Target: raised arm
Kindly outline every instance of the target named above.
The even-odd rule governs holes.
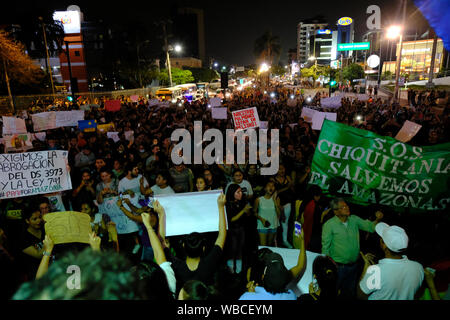
[[[119,198],[117,202],[117,205],[126,216],[131,220],[135,222],[142,223],[143,223],[142,218],[140,215],[135,215],[124,207],[121,199]]]
[[[297,281],[301,278],[303,274],[306,269],[306,261],[307,263],[305,244],[304,245],[303,229],[297,237],[301,238],[300,239],[300,251],[297,263],[297,265],[290,269],[290,270],[293,280],[295,279]]]
[[[158,214],[159,220],[159,236],[164,240],[165,240],[166,232],[166,220],[165,211],[161,204],[160,204],[158,200],[156,200],[153,204],[154,209],[157,214]]]
[[[153,249],[156,262],[159,265],[167,261],[161,244],[160,240],[150,224],[150,215],[147,213],[142,213],[142,219],[145,226],[147,230],[152,248]]]
[[[36,274],[36,279],[43,277],[46,273],[48,269],[49,263],[51,257],[54,244],[52,240],[49,235],[46,235],[44,240],[43,242],[44,246],[44,250],[42,258]]]
[[[218,202],[219,214],[219,232],[217,240],[216,239],[215,245],[219,246],[222,250],[224,247],[227,232],[226,225],[225,209],[226,199],[225,195],[223,193],[218,197],[217,204]]]

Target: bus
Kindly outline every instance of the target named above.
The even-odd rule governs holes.
[[[175,87],[171,87],[169,88],[163,88],[156,91],[156,96],[158,100],[163,101],[170,101],[174,103],[178,100],[182,100],[183,96],[181,88]]]
[[[192,83],[187,83],[189,84],[185,84],[177,85],[176,87],[182,90],[182,94],[184,98],[185,98],[189,101],[192,101],[195,96],[197,92],[197,85]]]

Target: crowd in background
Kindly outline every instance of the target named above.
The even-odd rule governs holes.
[[[113,123],[119,138],[117,142],[100,132],[80,132],[76,126],[47,130],[45,141],[34,140],[31,151],[50,150],[67,150],[73,190],[53,194],[0,200],[0,259],[2,283],[1,296],[9,299],[23,283],[28,282],[16,294],[16,298],[46,298],[68,297],[57,290],[43,290],[60,284],[64,276],[63,263],[70,260],[94,271],[100,269],[106,274],[102,279],[91,278],[89,283],[94,289],[96,281],[106,287],[120,272],[124,280],[114,288],[109,288],[110,296],[84,291],[82,298],[162,299],[166,296],[190,299],[293,299],[287,284],[300,278],[304,271],[306,258],[300,254],[297,266],[289,270],[273,265],[274,253],[257,251],[259,245],[301,249],[324,254],[324,225],[341,215],[341,207],[350,206],[349,212],[368,223],[358,230],[358,249],[374,255],[358,254],[348,264],[326,252],[329,258],[317,258],[312,269],[316,280],[309,290],[313,299],[357,298],[357,279],[351,291],[333,290],[344,277],[340,272],[352,264],[352,275],[364,275],[369,265],[396,252],[381,246],[374,225],[381,221],[401,227],[409,235],[408,258],[437,270],[435,290],[445,293],[449,280],[448,212],[437,212],[421,215],[373,206],[363,207],[354,205],[341,199],[330,204],[332,198],[324,197],[319,188],[308,186],[312,160],[320,132],[312,129],[310,123],[301,118],[302,107],[309,106],[331,112],[337,112],[337,121],[386,136],[395,136],[407,119],[423,126],[410,145],[433,145],[449,141],[449,108],[436,106],[437,94],[431,91],[427,97],[403,107],[372,94],[367,102],[343,96],[339,109],[323,109],[320,105],[320,92],[310,100],[298,90],[275,86],[265,90],[276,94],[274,98],[257,87],[235,92],[222,103],[228,110],[228,120],[213,120],[207,99],[176,104],[168,108],[148,105],[149,97],[140,97],[139,102],[131,102],[129,97],[122,97],[122,110],[114,113],[105,111],[103,98],[97,101],[81,98],[71,103],[62,100],[49,102],[37,101],[28,108],[27,114],[53,110],[78,110],[82,104],[99,104],[85,111],[85,119],[96,120],[98,124]],[[176,128],[185,128],[193,135],[195,121],[202,121],[203,132],[212,127],[223,131],[234,128],[230,112],[256,106],[260,121],[268,121],[268,129],[280,129],[280,148],[270,152],[279,152],[281,163],[275,176],[261,176],[261,164],[248,164],[244,164],[230,163],[210,165],[173,165],[170,155],[175,144],[170,137]],[[121,236],[106,214],[98,214],[98,205],[108,198],[122,194],[140,194],[147,198],[153,195],[223,189],[224,196],[217,205],[224,208],[228,223],[225,240],[222,228],[216,233],[164,238],[164,208],[144,209],[118,204],[126,216],[139,224],[139,232]],[[90,214],[94,232],[91,246],[102,250],[95,256],[81,244],[53,245],[45,235],[42,216],[50,212],[72,210]],[[432,292],[433,275],[414,265],[419,274]],[[294,230],[296,220],[302,223],[302,233],[297,237]],[[26,120],[28,132],[34,132],[30,116]],[[296,106],[287,105],[295,94]],[[44,273],[33,283],[37,272]],[[42,266],[52,262],[47,272]]]

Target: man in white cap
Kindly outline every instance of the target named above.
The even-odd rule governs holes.
[[[376,225],[375,230],[380,237],[380,245],[385,255],[384,259],[379,260],[378,264],[373,263],[374,256],[370,254],[365,255],[361,253],[364,260],[365,264],[360,283],[358,287],[358,298],[362,299],[377,300],[413,300],[417,292],[420,288],[424,279],[424,270],[421,264],[410,260],[403,254],[408,246],[408,236],[403,228],[396,226],[391,226],[381,222]]]

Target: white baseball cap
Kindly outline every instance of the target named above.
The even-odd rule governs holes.
[[[398,226],[390,226],[385,223],[381,222],[376,225],[375,230],[377,233],[383,240],[386,245],[391,251],[396,252],[400,252],[408,247],[408,237],[404,229]]]

